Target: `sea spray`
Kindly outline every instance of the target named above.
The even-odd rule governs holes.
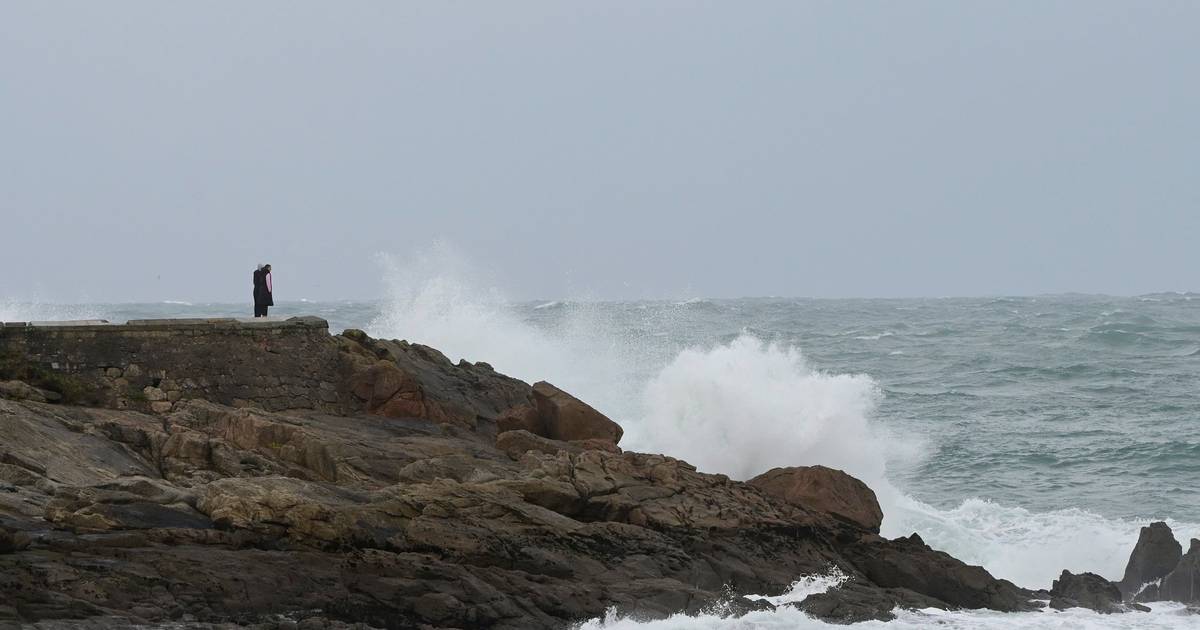
[[[486,361],[497,370],[529,382],[547,380],[581,398],[628,428],[635,420],[636,404],[644,378],[639,371],[646,360],[661,361],[655,354],[641,349],[645,344],[644,334],[631,333],[615,323],[610,312],[585,302],[556,302],[554,319],[538,327],[520,316],[502,291],[486,283],[486,276],[448,246],[440,243],[404,261],[384,254],[378,258],[385,271],[386,293],[378,316],[366,328],[373,336],[403,339],[436,347],[453,360]]]
[[[18,322],[43,321],[93,319],[104,319],[106,310],[97,305],[73,305],[59,304],[37,301],[29,301],[4,298],[0,298],[0,322]]]
[[[644,408],[635,433],[638,447],[672,454],[686,460],[705,472],[719,472],[743,480],[778,466],[820,464],[844,470],[875,487],[885,480],[884,446],[868,420],[880,394],[875,382],[865,375],[830,375],[811,370],[798,350],[770,344],[744,334],[729,343],[705,350],[696,348],[684,350],[648,383],[644,392]]]
[[[779,595],[773,596],[754,595],[746,596],[750,599],[763,600],[777,607],[792,603],[799,603],[811,595],[823,593],[838,587],[848,580],[849,576],[835,566],[830,565],[823,573],[814,575],[804,576],[792,583],[787,591]]]

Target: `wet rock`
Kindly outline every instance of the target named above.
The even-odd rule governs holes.
[[[1121,592],[1117,586],[1100,576],[1092,573],[1073,574],[1065,569],[1058,579],[1054,581],[1050,591],[1050,607],[1059,610],[1076,607],[1086,608],[1105,614],[1128,612],[1132,610],[1145,611],[1150,609],[1138,604],[1123,605]]]
[[[596,439],[618,444],[623,434],[623,428],[590,406],[571,395],[544,381],[533,384],[533,397],[544,427],[544,437],[556,440],[566,441]]]
[[[1127,564],[1123,578],[1117,585],[1125,598],[1130,599],[1149,583],[1158,581],[1175,569],[1183,555],[1180,543],[1175,539],[1169,526],[1163,522],[1155,522],[1146,527],[1141,528],[1138,541]]]
[[[739,618],[751,612],[774,612],[777,607],[765,599],[742,597],[729,597],[717,604],[708,608],[708,610],[724,618]]]
[[[826,621],[844,624],[850,624],[873,620],[882,621],[889,621],[895,618],[894,610],[898,607],[906,609],[945,608],[945,603],[933,598],[902,588],[881,589],[872,585],[852,581],[825,592],[809,596],[795,606],[810,615]]]
[[[751,479],[747,482],[771,496],[812,509],[826,512],[845,519],[878,534],[883,515],[875,494],[866,484],[842,471],[819,466],[776,468]]]
[[[1176,601],[1188,604],[1200,603],[1200,540],[1192,538],[1187,553],[1182,556],[1178,564],[1170,573],[1163,577],[1159,587],[1158,598],[1162,600]]]
[[[982,567],[966,564],[943,552],[931,548],[915,533],[907,537],[888,540],[876,537],[867,537],[844,548],[843,554],[871,583],[884,588],[903,588],[940,601],[950,607],[965,608],[985,608],[1010,612],[1034,609],[1026,592],[1006,580],[996,579]]]

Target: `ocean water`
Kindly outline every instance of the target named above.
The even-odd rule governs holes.
[[[689,461],[703,470],[745,479],[774,466],[823,464],[847,470],[875,488],[885,512],[884,535],[919,533],[931,545],[1029,588],[1046,588],[1063,568],[1119,579],[1140,527],[1152,520],[1167,520],[1183,544],[1200,534],[1200,438],[1193,429],[1200,418],[1200,295],[1174,294],[1122,297],[1077,295],[991,298],[825,300],[776,298],[616,302],[570,301],[512,302],[455,274],[393,272],[387,297],[371,302],[281,302],[272,315],[311,314],[326,317],[334,330],[359,327],[374,335],[435,345],[452,359],[486,360],[497,369],[528,381],[547,379],[593,404],[626,427],[626,449],[664,452]],[[987,612],[903,612],[896,621],[866,627],[1041,628],[1200,627],[1200,618],[1173,604],[1159,604],[1148,614],[1104,616],[1081,610],[1010,615]],[[0,320],[222,316],[246,316],[250,305],[185,303],[52,305],[0,301]],[[610,617],[585,623],[583,628],[826,628],[792,609],[729,620],[712,615],[645,622]],[[797,596],[836,585],[827,576],[799,576]]]

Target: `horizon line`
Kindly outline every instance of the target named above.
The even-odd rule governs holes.
[[[520,304],[535,303],[565,303],[588,304],[650,302],[673,302],[682,304],[691,301],[785,300],[835,301],[844,300],[943,300],[966,299],[1019,299],[1081,297],[1108,298],[1135,298],[1157,296],[1192,296],[1200,293],[1190,291],[1156,291],[1128,294],[1072,291],[1025,294],[1009,293],[963,295],[857,296],[754,295],[731,297],[697,296],[685,298],[675,297],[594,299],[584,298],[537,298],[510,300],[499,300],[500,303]],[[27,304],[65,306],[104,305],[163,305],[172,304],[182,306],[221,305],[243,305],[248,300],[203,300],[191,301],[175,299],[115,301],[79,301],[33,300],[14,298],[0,299],[0,304]],[[279,304],[354,303],[378,303],[390,301],[388,297],[369,298],[338,298],[316,299],[301,298],[280,300]]]

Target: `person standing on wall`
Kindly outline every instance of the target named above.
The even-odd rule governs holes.
[[[254,317],[266,317],[268,313],[268,307],[273,305],[272,289],[271,264],[262,264],[253,274],[253,282],[254,312]]]

